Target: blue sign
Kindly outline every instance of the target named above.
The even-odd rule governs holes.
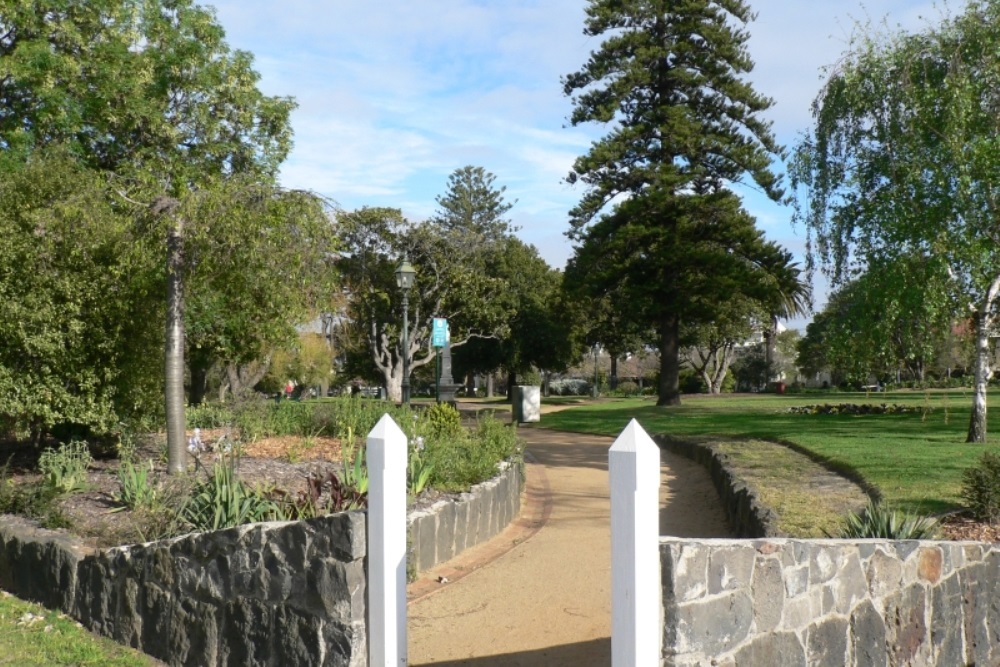
[[[447,319],[443,318],[433,318],[432,335],[432,346],[436,348],[442,348],[446,347],[449,339],[449,332]]]

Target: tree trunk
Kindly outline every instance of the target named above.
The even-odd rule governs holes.
[[[778,317],[774,315],[770,316],[769,328],[764,330],[765,358],[766,370],[768,382],[776,381],[781,379],[777,375],[775,367],[776,353]]]
[[[990,350],[988,334],[988,328],[984,323],[982,313],[978,313],[975,319],[976,342],[975,365],[974,397],[967,438],[966,442],[977,443],[985,443],[987,438],[987,387],[990,376]]]
[[[517,383],[517,376],[516,372],[509,372],[507,379],[507,399],[512,402],[514,398],[514,388]]]
[[[679,318],[674,314],[668,314],[662,317],[660,327],[660,373],[657,406],[680,405],[681,401],[679,389]]]
[[[387,392],[387,397],[389,401],[398,404],[402,404],[402,369],[401,364],[397,363],[387,369],[383,370],[383,375]]]
[[[466,395],[471,397],[475,397],[476,391],[475,374],[470,372],[467,376],[466,381]]]
[[[616,354],[609,352],[610,360],[610,376],[609,381],[611,390],[617,389],[618,383],[618,359]]]
[[[1000,274],[993,280],[974,318],[976,338],[975,361],[975,378],[974,397],[967,442],[985,443],[987,436],[987,385],[992,376],[989,334],[992,327],[992,315],[995,302],[1000,291]]]
[[[210,354],[202,348],[195,348],[190,352],[188,363],[190,374],[189,405],[199,405],[204,401],[207,390],[207,377],[212,365],[212,359]]]
[[[232,363],[226,364],[227,383],[235,398],[240,398],[250,393],[266,374],[270,363],[270,356],[266,356],[262,361],[243,365]]]
[[[176,216],[168,234],[167,245],[167,312],[165,358],[165,403],[169,475],[183,473],[187,466],[187,456],[185,432],[184,379],[184,325],[183,321],[184,305],[183,280],[183,221]],[[163,212],[174,215],[178,202],[171,200],[163,202]]]
[[[494,378],[494,374],[492,372],[486,375],[486,398],[493,398],[495,394]]]

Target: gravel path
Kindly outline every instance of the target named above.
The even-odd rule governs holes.
[[[409,657],[411,665],[490,667],[602,666],[610,665],[610,536],[607,458],[612,439],[526,427],[521,432],[528,444],[526,503],[520,519],[496,539],[430,572],[409,588]],[[666,452],[662,453],[661,534],[683,537],[732,537],[714,489],[704,469],[685,458]]]

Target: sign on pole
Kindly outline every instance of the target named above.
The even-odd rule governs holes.
[[[448,323],[446,318],[433,318],[432,335],[432,346],[436,348],[443,348],[447,345],[449,336]]]

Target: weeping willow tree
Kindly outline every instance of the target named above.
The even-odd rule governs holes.
[[[798,215],[810,233],[811,259],[820,263],[838,285],[866,271],[898,269],[909,261],[914,266],[938,265],[947,275],[976,331],[975,388],[967,441],[985,442],[987,434],[987,384],[992,374],[989,337],[995,328],[1000,281],[1000,80],[1000,1],[972,0],[962,13],[917,33],[875,34],[863,31],[831,72],[813,105],[813,126],[795,150],[792,173],[793,185],[799,188]],[[924,299],[942,299],[937,283],[927,282]],[[906,279],[905,270],[885,273]]]

